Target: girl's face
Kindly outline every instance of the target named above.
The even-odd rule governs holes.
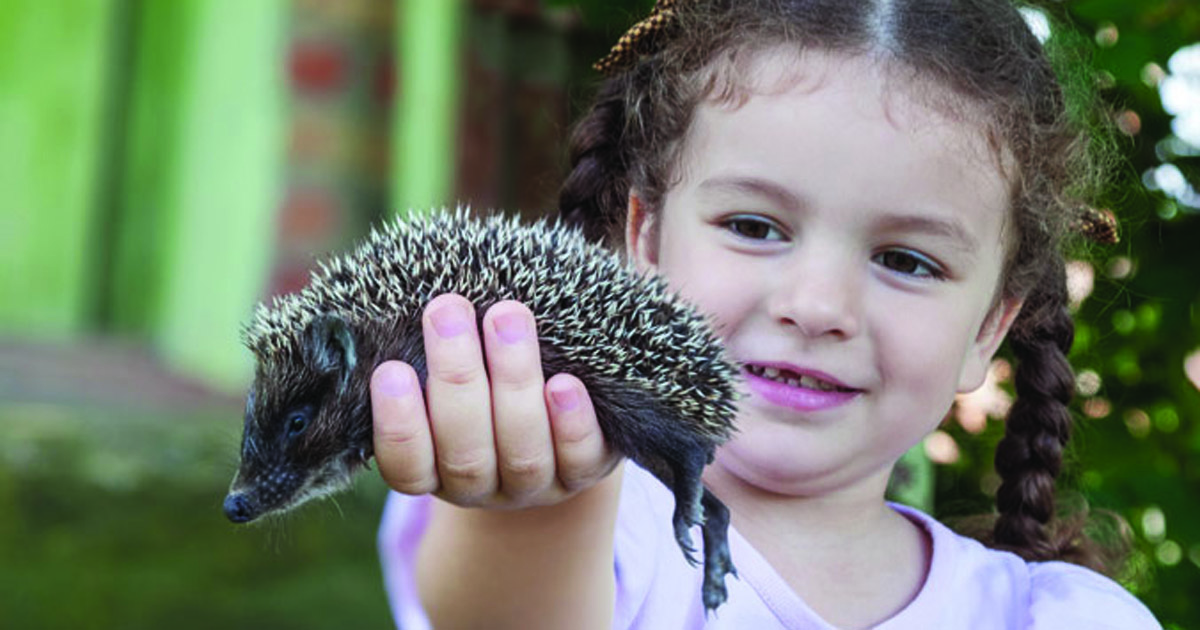
[[[757,90],[741,104],[702,103],[684,144],[677,184],[668,192],[659,216],[648,220],[631,201],[628,245],[637,262],[664,275],[673,287],[713,317],[733,359],[747,366],[736,436],[717,453],[718,475],[727,473],[764,490],[793,495],[819,494],[866,483],[882,487],[897,457],[937,426],[957,393],[977,388],[1019,305],[1006,303],[992,309],[1004,258],[1008,186],[977,128],[934,112],[885,82],[887,67],[856,57],[807,53],[802,62],[785,52],[764,53],[754,64]]]

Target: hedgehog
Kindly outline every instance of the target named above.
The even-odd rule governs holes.
[[[318,263],[305,288],[260,305],[243,331],[243,340],[256,359],[255,376],[246,403],[240,465],[223,506],[230,521],[245,523],[345,489],[374,454],[369,384],[372,371],[383,361],[395,359],[412,364],[423,387],[427,376],[421,324],[423,307],[440,293],[458,293],[472,302],[480,315],[499,300],[520,300],[534,313],[545,376],[567,371],[586,385],[607,444],[649,471],[674,493],[673,534],[686,559],[695,566],[690,528],[701,524],[704,551],[703,602],[711,612],[726,599],[724,576],[735,572],[727,545],[728,510],[701,482],[701,472],[733,430],[739,367],[730,361],[707,319],[654,275],[636,272],[620,256],[586,239],[579,230],[547,218],[530,225],[497,214],[480,219],[461,207],[456,211],[431,213],[408,220],[394,220],[374,229],[353,252]]]

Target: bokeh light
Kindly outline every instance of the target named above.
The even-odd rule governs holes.
[[[1115,123],[1120,131],[1128,136],[1134,136],[1141,132],[1142,126],[1141,118],[1138,113],[1132,110],[1124,110],[1115,116]]]
[[[1200,390],[1200,347],[1186,357],[1184,363],[1184,370],[1187,377],[1194,387]]]
[[[1094,419],[1098,419],[1106,417],[1112,412],[1112,404],[1106,398],[1090,398],[1083,403],[1082,410],[1087,417]]]
[[[1077,310],[1083,302],[1094,291],[1095,277],[1095,269],[1088,261],[1073,260],[1066,263],[1067,285],[1071,310]]]
[[[1151,62],[1143,66],[1141,73],[1141,79],[1147,86],[1157,88],[1162,81],[1167,75],[1166,71],[1161,65]]]
[[[1157,506],[1151,506],[1146,508],[1142,515],[1141,524],[1144,538],[1152,542],[1159,542],[1164,539],[1166,531],[1166,519],[1165,514],[1161,508]]]
[[[1151,420],[1148,414],[1142,409],[1134,408],[1129,410],[1125,413],[1124,420],[1129,433],[1136,438],[1143,438],[1149,435],[1151,427]]]
[[[1108,48],[1116,45],[1119,40],[1119,32],[1117,26],[1109,22],[1102,25],[1096,30],[1095,39],[1097,45],[1103,48]]]
[[[958,445],[952,436],[942,430],[936,430],[924,439],[924,450],[931,461],[938,464],[952,464],[958,461],[961,455]]]
[[[1160,544],[1156,549],[1155,556],[1159,563],[1166,566],[1173,566],[1178,564],[1182,559],[1183,555],[1181,546],[1176,541],[1167,540]]]
[[[1076,377],[1076,389],[1078,393],[1084,396],[1094,396],[1099,392],[1102,386],[1102,379],[1099,373],[1091,369],[1080,371]]]
[[[1002,418],[1007,415],[1012,403],[1012,397],[1000,386],[1011,378],[1012,366],[1005,359],[995,359],[989,366],[988,373],[982,386],[974,391],[957,396],[954,408],[954,417],[964,430],[973,434],[981,433],[986,427],[988,418]]]
[[[1048,40],[1052,33],[1050,22],[1046,15],[1042,10],[1032,7],[1020,7],[1020,11],[1031,31],[1040,42],[1044,43]]]
[[[1173,433],[1179,428],[1180,420],[1178,413],[1174,407],[1168,404],[1164,404],[1155,410],[1152,415],[1154,427],[1157,430],[1164,433]]]
[[[1159,87],[1160,95],[1164,109],[1176,117],[1172,122],[1172,129],[1176,136],[1195,146],[1200,147],[1200,44],[1195,44],[1178,49],[1168,60],[1169,74],[1161,80]]]
[[[1116,256],[1109,263],[1107,270],[1109,277],[1120,280],[1127,279],[1133,274],[1134,266],[1132,259],[1127,256]]]

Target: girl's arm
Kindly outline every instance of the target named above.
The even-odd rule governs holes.
[[[434,503],[429,526],[417,557],[417,581],[421,599],[434,628],[611,629],[615,592],[613,568],[613,530],[620,485],[619,473],[557,505],[516,510],[494,510],[462,508],[440,501]]]
[[[416,579],[423,606],[435,628],[511,628],[610,627],[613,606],[613,532],[620,485],[619,476],[610,474],[618,459],[606,446],[587,392],[579,379],[561,374],[544,382],[533,315],[520,303],[503,302],[490,308],[483,319],[481,344],[472,305],[459,295],[445,295],[430,301],[423,318],[428,376],[422,393],[412,367],[392,361],[378,367],[371,383],[376,455],[382,476],[397,492],[438,496],[417,554]]]

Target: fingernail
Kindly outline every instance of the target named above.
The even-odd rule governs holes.
[[[455,303],[442,306],[430,314],[431,321],[438,335],[444,338],[454,337],[465,332],[472,323],[470,313],[460,304]]]
[[[580,403],[580,394],[575,388],[570,386],[562,387],[551,389],[550,394],[553,403],[561,410],[568,411],[577,407]]]
[[[383,365],[379,370],[376,380],[378,390],[385,395],[397,398],[405,397],[413,391],[414,384],[409,374],[398,366]]]
[[[501,340],[507,343],[515,343],[523,340],[527,337],[528,331],[527,321],[522,313],[509,313],[494,318],[494,326],[497,334]]]

